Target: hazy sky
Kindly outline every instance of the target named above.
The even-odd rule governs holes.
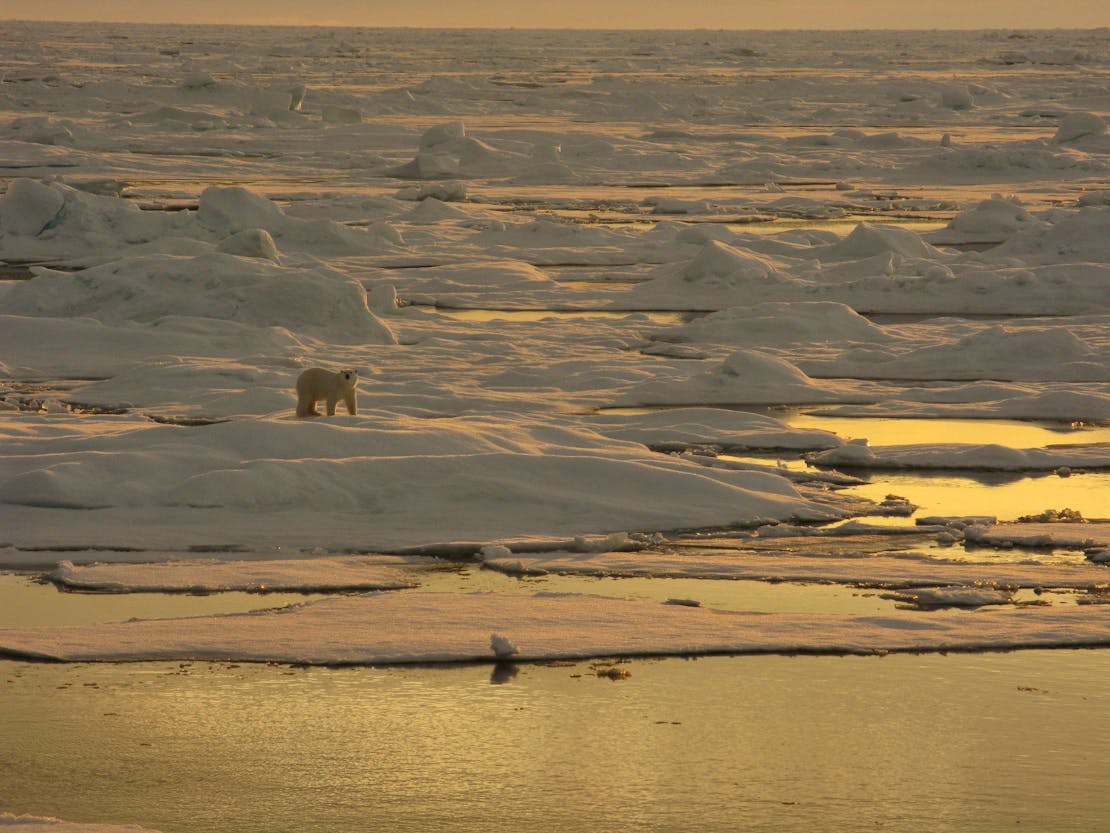
[[[376,26],[631,28],[1058,28],[1110,26],[1110,0],[857,0],[323,0],[107,0],[0,0],[0,19],[93,20],[135,22],[302,24]]]

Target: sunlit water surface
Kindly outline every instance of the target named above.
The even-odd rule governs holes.
[[[1104,737],[1110,732],[1110,651],[1041,651],[998,654],[859,657],[726,657],[637,661],[623,666],[632,676],[617,682],[598,677],[594,665],[330,669],[211,664],[0,665],[1,808],[88,822],[132,822],[170,833],[274,833],[314,831],[768,831],[853,830],[1006,831],[1096,831],[1110,821],[1105,786],[1110,770]]]

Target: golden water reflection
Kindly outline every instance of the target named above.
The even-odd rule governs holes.
[[[1077,426],[1062,422],[984,419],[869,418],[825,416],[796,412],[774,415],[792,427],[832,431],[844,440],[867,439],[871,446],[943,444],[996,444],[1014,448],[1037,448],[1060,444],[1081,444],[1110,443],[1110,426],[1087,425]]]
[[[891,493],[905,497],[918,506],[917,516],[941,515],[951,516],[988,515],[1006,521],[1037,515],[1048,509],[1071,509],[1079,511],[1086,520],[1110,519],[1110,474],[1104,472],[1074,475],[1066,479],[1050,474],[1035,477],[1021,474],[982,474],[972,477],[933,473],[875,472],[871,484],[849,488],[846,492],[880,502]]]
[[[4,663],[0,690],[5,776],[0,782],[0,805],[9,811],[107,823],[131,822],[169,833],[272,833],[276,830],[513,831],[618,830],[693,831],[931,830],[935,831],[1098,830],[1106,822],[1105,787],[1110,767],[1099,741],[1110,733],[1110,651],[1028,651],[1019,653],[869,657],[725,657],[633,661],[630,678],[616,683],[597,677],[589,665],[518,667],[491,686],[491,667],[337,669],[181,664],[51,666]]]

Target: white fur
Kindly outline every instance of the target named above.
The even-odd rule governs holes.
[[[350,415],[357,415],[357,397],[358,371],[353,369],[334,372],[321,368],[311,368],[301,373],[297,380],[296,387],[298,401],[296,411],[297,417],[316,416],[320,415],[316,408],[316,402],[325,400],[328,416],[334,415],[338,401],[343,400]]]

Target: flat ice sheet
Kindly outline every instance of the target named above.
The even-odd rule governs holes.
[[[233,591],[256,592],[324,592],[350,590],[386,590],[416,587],[420,582],[403,570],[414,561],[400,557],[375,556],[344,558],[324,558],[305,560],[231,561],[207,559],[140,564],[98,563],[82,567],[65,560],[47,576],[51,581],[70,589],[106,592],[216,592]]]
[[[879,469],[941,469],[987,471],[1051,471],[1063,468],[1088,469],[1110,469],[1110,448],[1100,445],[1050,449],[1017,449],[995,444],[951,444],[892,446],[869,448],[866,443],[849,443],[840,447],[810,455],[808,460],[815,465]]]
[[[156,833],[151,829],[129,824],[123,825],[84,823],[66,821],[55,818],[27,815],[16,815],[8,813],[0,813],[0,829],[6,833]]]
[[[1110,605],[969,612],[900,613],[896,616],[724,613],[703,608],[595,596],[543,594],[524,596],[489,593],[460,594],[413,591],[327,599],[274,612],[174,620],[141,621],[70,627],[0,629],[0,651],[19,656],[67,661],[221,660],[326,664],[380,664],[575,658],[610,656],[817,652],[857,653],[1110,645]]]
[[[971,527],[966,533],[977,542],[987,545],[1008,545],[1034,547],[1053,547],[1081,549],[1110,547],[1110,523],[1014,523],[994,525],[978,529]]]
[[[684,554],[607,552],[586,553],[515,554],[483,557],[483,563],[488,567],[512,574],[533,574],[552,573],[602,576],[764,580],[806,582],[825,582],[877,587],[923,587],[986,583],[1024,587],[1085,587],[1110,582],[1110,568],[1092,564],[987,563],[905,556],[837,557],[833,556],[745,553]]]

